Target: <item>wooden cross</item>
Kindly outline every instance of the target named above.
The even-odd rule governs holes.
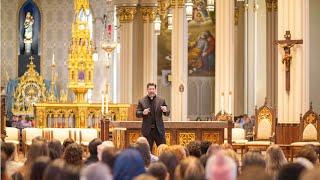
[[[286,33],[284,36],[285,40],[279,40],[275,41],[275,44],[279,45],[283,48],[285,53],[283,58],[282,59],[282,63],[285,64],[286,78],[286,91],[289,92],[290,90],[290,66],[292,58],[291,51],[290,51],[293,46],[297,44],[302,44],[303,42],[303,40],[291,40],[291,35],[290,31],[286,31]]]

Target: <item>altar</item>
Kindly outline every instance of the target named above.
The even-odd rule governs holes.
[[[228,131],[228,143],[232,144],[231,143],[232,132],[231,131],[233,124],[231,121],[164,121],[166,141],[167,145],[176,145],[174,144],[186,145],[190,142],[195,140],[200,141],[208,141],[219,144],[223,144],[224,140],[224,131],[225,127]],[[112,130],[113,141],[118,149],[122,149],[127,147],[131,144],[135,143],[136,139],[141,136],[141,131],[142,121],[114,121],[109,123]]]

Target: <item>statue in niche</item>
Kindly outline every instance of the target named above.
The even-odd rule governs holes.
[[[33,34],[33,27],[34,21],[33,17],[29,11],[28,13],[27,11],[25,20],[24,25],[24,30],[25,28],[24,37],[25,51],[27,54],[31,53],[31,49]]]

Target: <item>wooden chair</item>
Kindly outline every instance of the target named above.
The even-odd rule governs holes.
[[[247,148],[250,150],[250,149],[254,149],[260,151],[265,151],[270,145],[272,143],[275,141],[275,123],[276,125],[275,118],[275,110],[271,107],[267,105],[267,101],[266,99],[264,105],[259,108],[260,109],[255,108],[255,115],[256,119],[255,121],[254,136],[254,140],[246,143]]]
[[[300,141],[291,143],[291,159],[293,159],[295,155],[295,151],[296,152],[302,147],[309,144],[320,147],[320,119],[319,115],[315,112],[314,112],[312,107],[312,103],[310,103],[310,107],[308,111],[302,116],[301,114],[300,119],[300,128],[299,137]]]
[[[71,137],[71,133],[69,129],[67,128],[51,128],[51,139],[55,139],[60,141],[61,143],[62,145],[64,141],[64,140],[69,138]]]
[[[20,134],[19,129],[18,129],[14,127],[5,127],[6,135],[5,142],[14,144],[16,153],[14,157],[15,159],[16,160],[17,160],[19,149],[20,140],[19,139]]]

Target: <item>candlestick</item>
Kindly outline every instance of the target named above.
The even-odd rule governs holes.
[[[106,86],[106,90],[105,97],[106,98],[105,109],[106,115],[108,113],[108,109],[109,97],[109,85],[107,82]]]

